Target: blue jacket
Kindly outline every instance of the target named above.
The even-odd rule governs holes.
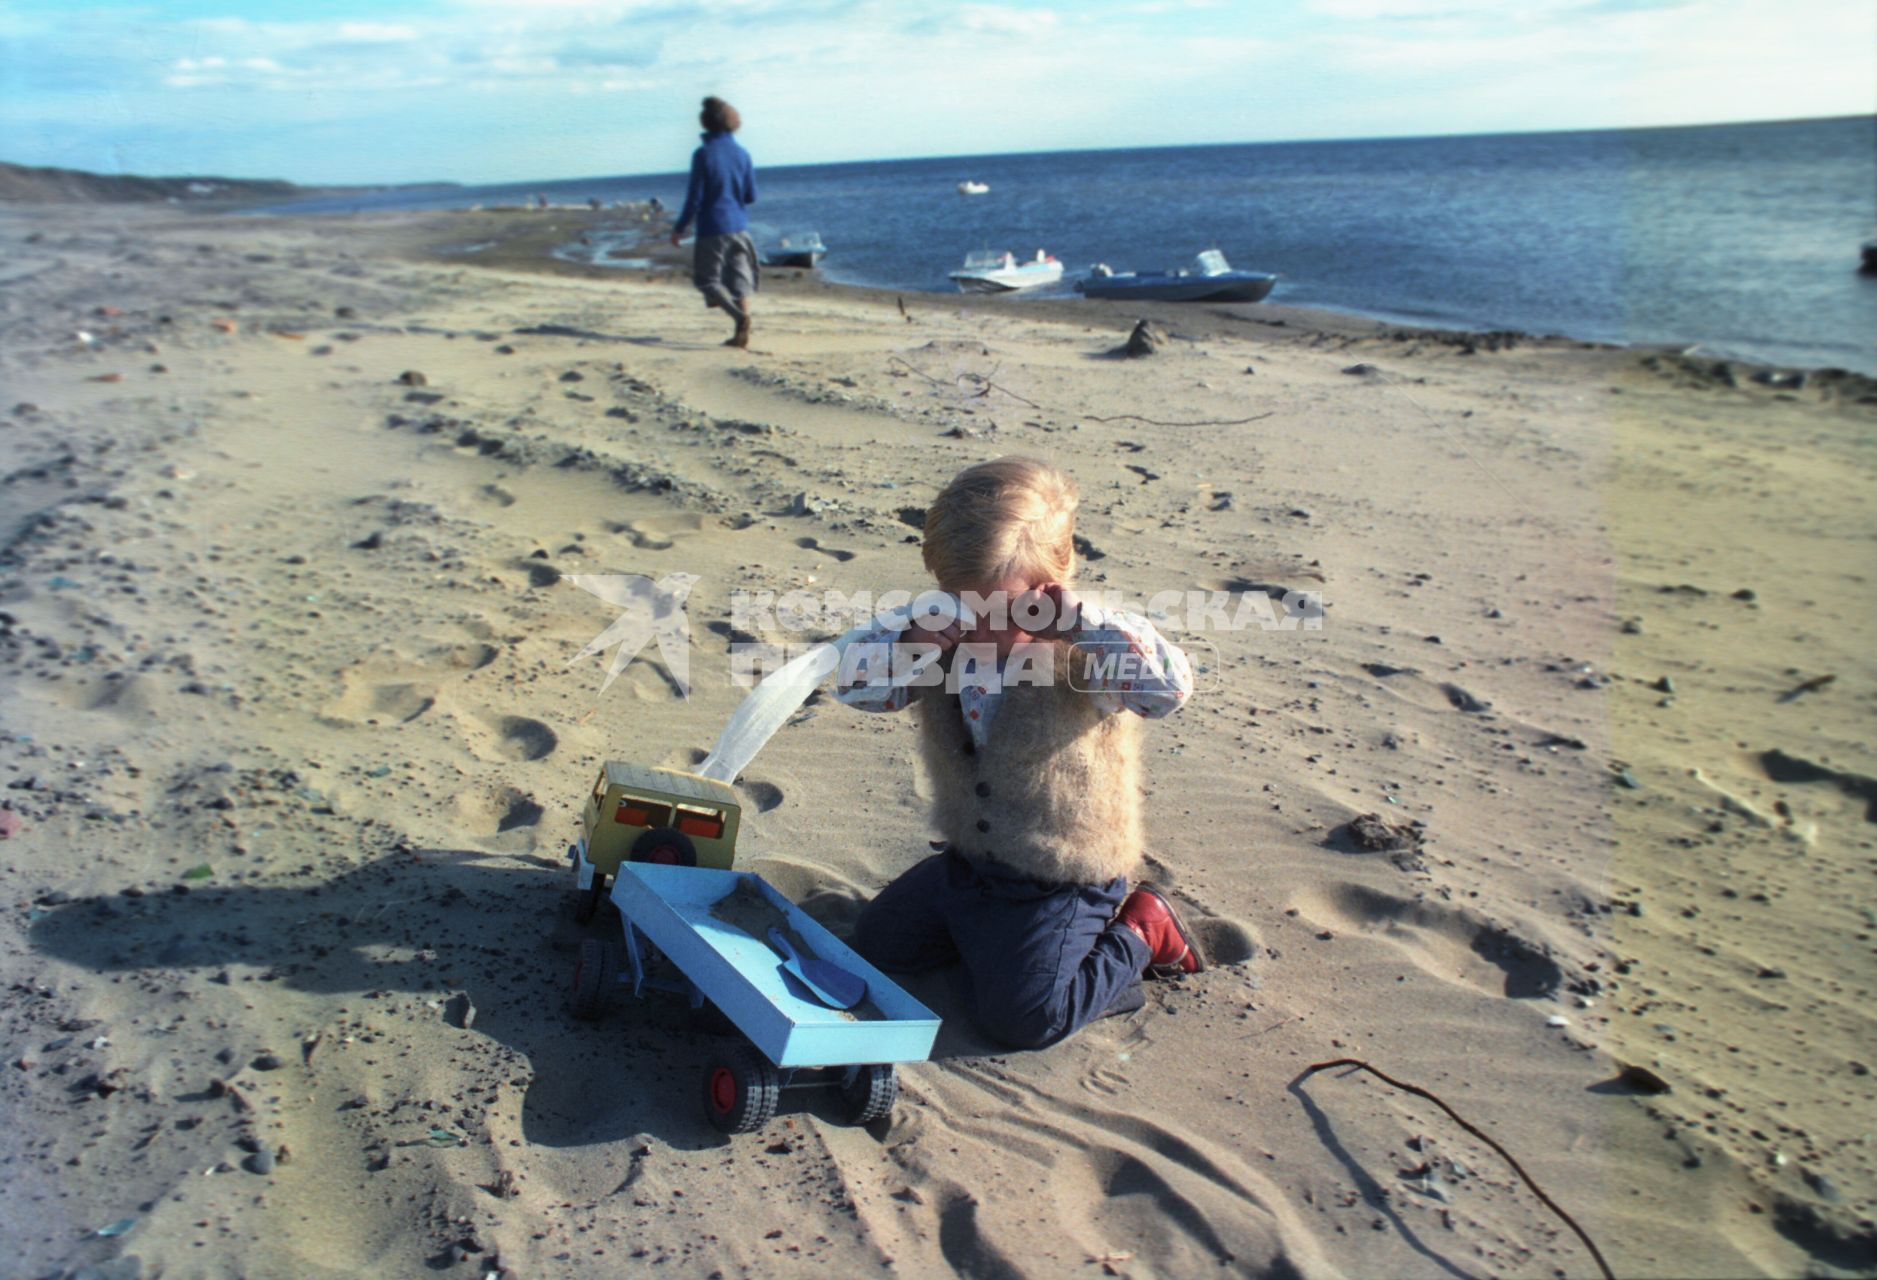
[[[729,234],[747,229],[748,221],[744,208],[756,201],[753,166],[749,155],[727,131],[703,134],[703,144],[694,152],[685,202],[673,230],[682,233],[695,218],[698,236]]]

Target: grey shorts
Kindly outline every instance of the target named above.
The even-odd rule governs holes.
[[[695,241],[693,278],[696,288],[702,292],[707,303],[716,306],[724,306],[752,295],[758,290],[760,275],[756,248],[747,231],[699,237]]]

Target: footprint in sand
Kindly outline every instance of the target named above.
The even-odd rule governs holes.
[[[699,532],[704,526],[704,517],[699,514],[643,519],[609,526],[610,530],[626,538],[636,550],[657,551],[671,549],[679,536]]]
[[[468,836],[483,836],[491,833],[500,834],[537,826],[545,813],[545,808],[530,795],[511,786],[498,785],[491,788],[472,791],[459,795],[454,804],[456,829]]]
[[[517,566],[527,573],[531,587],[541,588],[553,586],[560,581],[562,574],[557,568],[540,559],[532,557],[518,562]]]
[[[1563,971],[1542,947],[1460,910],[1431,902],[1411,900],[1353,884],[1342,884],[1308,896],[1294,904],[1301,916],[1319,926],[1377,937],[1399,948],[1410,961],[1434,977],[1490,995],[1519,999],[1539,999],[1554,996],[1563,984]]]
[[[784,794],[781,788],[767,782],[755,781],[746,781],[739,784],[740,788],[749,798],[759,813],[765,813],[775,809],[783,802]]]
[[[463,671],[480,669],[489,665],[501,652],[494,645],[479,643],[466,643],[453,646],[444,646],[432,651],[430,656],[432,660],[454,670]]]
[[[70,709],[90,711],[111,711],[123,716],[141,716],[150,714],[155,708],[159,692],[152,682],[135,676],[115,680],[105,679],[87,682],[67,681],[62,683],[60,698]]]
[[[322,709],[321,714],[328,719],[356,724],[375,725],[411,722],[435,706],[437,689],[429,684],[402,681],[378,682],[365,673],[353,668],[341,674],[342,691],[339,697]]]
[[[479,623],[464,628],[479,638],[456,643],[434,645],[416,660],[399,655],[366,659],[339,671],[340,693],[319,710],[325,720],[347,724],[386,725],[415,721],[438,704],[444,686],[454,677],[489,666],[502,652],[498,646],[487,641],[487,628]]]
[[[635,524],[623,527],[619,531],[631,544],[636,550],[658,551],[667,550],[675,545],[673,539]]]
[[[528,717],[509,715],[481,717],[481,721],[494,735],[493,750],[499,759],[521,762],[541,760],[551,754],[558,745],[558,737],[546,724]]]
[[[1245,924],[1223,917],[1202,917],[1195,919],[1184,911],[1181,915],[1198,936],[1201,950],[1209,963],[1215,965],[1243,964],[1256,959],[1263,950],[1254,933]]]
[[[1221,592],[1234,595],[1246,593],[1262,593],[1273,597],[1274,601],[1281,601],[1287,593],[1315,589],[1309,586],[1292,586],[1266,580],[1242,576],[1233,576],[1201,583],[1201,589],[1212,592]]]
[[[796,540],[796,544],[799,548],[816,551],[831,557],[837,561],[844,563],[855,558],[856,553],[849,551],[822,546],[817,539],[811,536],[804,536]]]
[[[732,645],[744,644],[751,645],[759,643],[759,638],[751,633],[735,628],[728,620],[717,619],[706,622],[706,628],[713,633],[725,639]]]
[[[497,823],[498,833],[537,825],[544,814],[544,807],[529,796],[512,792],[507,798],[507,803]]]

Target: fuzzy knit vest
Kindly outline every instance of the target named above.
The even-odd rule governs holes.
[[[922,757],[934,789],[934,817],[943,836],[970,861],[1007,874],[1055,884],[1104,884],[1118,876],[1132,876],[1143,855],[1138,717],[1128,713],[1101,714],[1088,696],[1060,678],[1050,685],[1022,684],[1004,688],[985,746],[976,747],[955,695],[938,685],[919,688],[917,709]]]

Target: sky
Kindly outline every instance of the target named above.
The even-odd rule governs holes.
[[[433,180],[488,183],[679,171],[688,163],[701,96],[719,93],[743,113],[742,140],[764,165],[1115,147],[1598,128],[1867,114],[1877,109],[1877,5],[1870,0],[1094,0],[945,4],[892,0],[214,0],[151,2],[0,0],[0,160],[117,173],[282,178],[305,184],[367,184]]]

